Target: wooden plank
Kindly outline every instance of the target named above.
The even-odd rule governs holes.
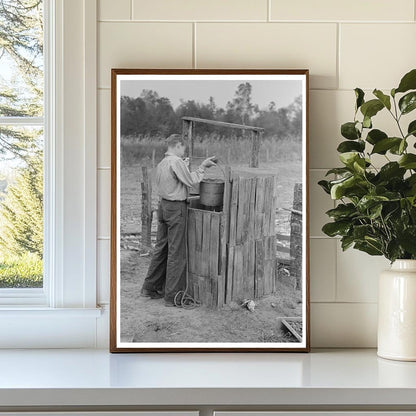
[[[277,243],[276,246],[276,251],[278,252],[285,253],[289,253],[290,255],[290,247],[287,247]]]
[[[252,299],[254,299],[255,293],[255,242],[253,239],[249,239],[248,242],[248,279],[249,283],[248,288],[248,296]]]
[[[227,249],[228,250],[227,263],[226,268],[227,266],[227,272],[226,291],[225,296],[226,304],[230,303],[232,299],[233,283],[233,279],[234,257],[234,251],[235,247],[233,246],[228,246]]]
[[[256,243],[256,280],[255,278],[256,284],[256,293],[255,291],[256,298],[262,297],[264,293],[264,245],[263,240],[257,240]]]
[[[201,274],[204,276],[209,276],[210,250],[210,242],[211,220],[212,216],[211,216],[209,211],[206,211],[202,216],[202,245],[201,268]]]
[[[189,272],[194,273],[196,272],[195,264],[196,256],[195,248],[196,234],[196,229],[195,214],[192,209],[188,209],[187,236],[188,234],[188,268]]]
[[[237,246],[237,265],[236,269],[237,275],[237,301],[242,301],[244,297],[244,271],[243,266],[244,268],[243,251],[243,247],[244,246],[241,245]]]
[[[238,192],[239,182],[238,178],[234,178],[232,182],[231,200],[230,215],[230,227],[229,244],[235,247],[236,243],[236,228],[237,224],[238,204]]]
[[[278,234],[276,234],[276,239],[279,241],[290,241],[290,235]]]
[[[218,291],[218,276],[222,277],[219,273],[219,266],[220,254],[219,250],[220,234],[220,216],[214,214],[211,218],[210,245],[209,254],[209,274],[211,281],[212,298],[211,301],[213,306],[217,307]]]
[[[276,229],[276,210],[277,190],[277,177],[273,175],[272,187],[272,191],[273,195],[271,205],[272,205],[270,221],[270,226],[269,235],[275,235]]]
[[[249,219],[248,234],[249,238],[254,238],[255,224],[255,214],[256,192],[256,183],[257,185],[256,177],[252,178],[251,179],[251,189],[249,205]]]
[[[218,295],[217,304],[220,309],[223,306],[225,302],[227,275],[227,245],[229,241],[229,231],[231,195],[231,185],[230,181],[231,175],[231,170],[229,166],[226,166],[224,173],[224,182],[225,180],[224,188],[223,211],[220,221],[220,253],[221,253],[219,273],[220,277],[218,281]]]
[[[198,253],[202,251],[202,241],[203,221],[202,212],[198,210],[194,210],[195,218],[195,231],[196,229],[195,236],[195,249]]]
[[[239,178],[238,206],[236,233],[236,244],[238,245],[242,243],[242,238],[244,230],[245,208],[246,197],[247,183],[246,179],[242,178]]]
[[[217,276],[219,272],[219,241],[220,237],[219,233],[220,229],[220,217],[214,214],[211,218],[209,236],[209,276]]]
[[[206,119],[188,116],[184,116],[183,115],[182,120],[197,122],[200,122],[205,124],[209,124],[217,126],[221,126],[231,128],[236,128],[240,129],[261,132],[265,129],[261,127],[251,126],[240,124],[226,122],[209,119]]]
[[[269,235],[270,228],[271,210],[272,200],[273,194],[272,196],[273,189],[272,182],[273,178],[274,177],[270,176],[265,178],[265,185],[264,206],[264,235]]]
[[[255,224],[255,238],[256,240],[261,238],[263,234],[263,222],[264,200],[264,177],[258,177],[256,181],[256,204],[255,209],[256,213]]]
[[[252,179],[248,178],[246,182],[247,182],[246,196],[246,200],[244,204],[245,210],[244,226],[243,233],[243,240],[245,243],[248,239],[249,237],[249,229],[251,217],[250,210],[250,202],[252,190]]]

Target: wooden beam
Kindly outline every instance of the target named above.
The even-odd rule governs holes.
[[[182,120],[190,122],[197,122],[219,126],[221,126],[231,128],[236,128],[244,130],[259,131],[264,131],[264,128],[253,126],[249,126],[240,124],[225,122],[207,119],[193,117],[183,116]]]

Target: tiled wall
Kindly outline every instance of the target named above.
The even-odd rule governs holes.
[[[354,108],[354,87],[362,87],[369,95],[375,87],[389,91],[408,70],[416,67],[416,46],[415,1],[411,0],[180,0],[100,0],[98,18],[98,72],[99,134],[98,165],[98,272],[99,302],[108,303],[109,293],[110,173],[110,68],[115,67],[191,68],[310,68],[310,157],[311,267],[311,334],[313,347],[376,347],[377,302],[378,273],[389,264],[381,257],[371,257],[356,251],[341,252],[338,240],[326,238],[320,230],[326,220],[325,211],[334,205],[316,184],[323,176],[326,169],[338,163],[336,148],[341,123],[352,119]],[[383,129],[393,126],[387,116],[379,116],[374,122]]]

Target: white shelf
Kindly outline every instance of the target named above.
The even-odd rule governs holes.
[[[191,406],[294,406],[310,405],[329,406],[353,405],[382,406],[408,405],[416,408],[416,363],[391,361],[377,357],[375,349],[316,349],[309,353],[125,353],[111,354],[105,350],[81,349],[2,349],[0,353],[0,408],[26,406],[33,408],[37,406]]]

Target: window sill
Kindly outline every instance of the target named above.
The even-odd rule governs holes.
[[[108,318],[105,306],[96,308],[56,308],[29,306],[0,306],[0,348],[95,348],[106,343],[105,334],[108,330],[107,322]]]
[[[16,307],[11,306],[7,305],[8,306],[0,306],[0,317],[11,316],[23,316],[27,317],[29,316],[34,318],[39,317],[57,316],[68,317],[93,317],[97,318],[101,316],[102,310],[103,309],[99,307],[95,308],[52,308],[39,306],[27,305],[28,306],[23,305]]]

